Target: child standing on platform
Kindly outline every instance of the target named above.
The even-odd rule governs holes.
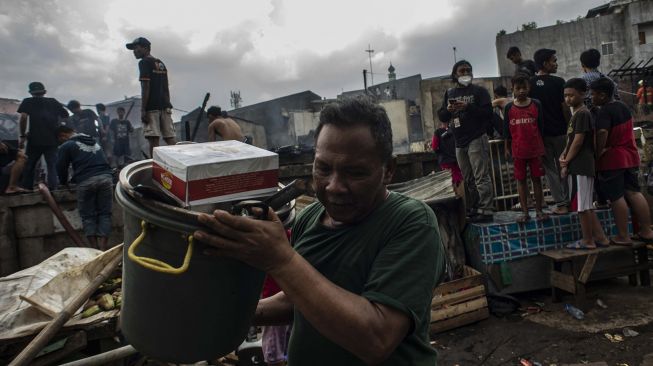
[[[508,160],[512,151],[514,167],[514,176],[518,183],[518,193],[523,215],[518,218],[517,222],[524,223],[530,220],[527,201],[529,193],[526,166],[530,167],[531,176],[536,204],[536,218],[540,220],[548,217],[543,211],[543,195],[541,177],[545,175],[541,160],[545,152],[542,137],[542,107],[539,101],[528,97],[530,90],[529,78],[522,75],[516,75],[512,80],[514,101],[507,104],[504,113],[505,158]]]
[[[598,246],[609,246],[609,240],[605,234],[594,211],[593,202],[595,169],[594,148],[594,126],[591,113],[583,102],[588,90],[585,80],[578,78],[568,80],[564,87],[564,96],[566,104],[571,108],[573,114],[570,120],[567,133],[568,139],[566,147],[559,160],[562,178],[568,177],[572,201],[572,206],[576,206],[579,216],[582,233],[582,238],[566,247],[572,249],[594,249]]]

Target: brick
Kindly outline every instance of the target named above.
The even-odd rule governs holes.
[[[0,277],[6,276],[19,270],[19,261],[15,238],[7,235],[0,235]]]
[[[16,207],[14,210],[15,234],[17,238],[36,237],[52,234],[54,231],[53,218],[53,214],[47,205],[40,205],[36,206],[30,206]]]
[[[19,265],[21,270],[32,266],[37,264],[41,262],[49,256],[45,252],[44,243],[44,239],[41,237],[34,237],[30,238],[22,238],[17,241],[18,245]]]

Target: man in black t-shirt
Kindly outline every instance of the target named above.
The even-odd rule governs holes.
[[[538,72],[531,80],[530,97],[540,101],[543,109],[543,140],[545,148],[545,154],[543,158],[543,163],[546,174],[546,181],[556,206],[552,211],[555,214],[564,214],[568,212],[569,199],[567,182],[561,178],[560,173],[559,160],[566,146],[567,122],[570,118],[571,111],[564,101],[564,90],[565,80],[552,74],[556,73],[558,69],[556,51],[549,49],[540,49],[534,53],[534,59]]]
[[[521,52],[519,48],[515,46],[509,48],[506,57],[510,60],[515,64],[515,75],[520,74],[524,75],[528,77],[533,77],[536,73],[536,67],[534,61],[530,60],[523,60]]]
[[[60,119],[68,117],[68,113],[56,99],[45,97],[46,90],[43,84],[39,82],[31,82],[29,86],[29,92],[32,96],[23,100],[17,111],[20,115],[20,133],[19,148],[23,149],[27,143],[25,152],[27,156],[27,161],[23,175],[22,186],[27,189],[33,189],[34,181],[34,171],[37,163],[43,154],[47,167],[47,185],[51,191],[57,188],[56,160],[58,143],[55,131],[60,124]]]
[[[130,121],[125,119],[125,109],[122,107],[117,107],[118,118],[111,121],[109,129],[113,139],[113,154],[116,166],[121,167],[125,165],[131,154],[130,143],[130,134],[134,131]]]
[[[74,129],[76,132],[85,134],[93,138],[99,143],[100,135],[101,122],[95,112],[89,109],[82,109],[80,103],[76,100],[70,100],[66,107],[74,114],[69,119],[70,127]]]
[[[125,46],[127,49],[132,50],[136,59],[140,59],[139,64],[139,79],[141,83],[141,94],[142,98],[141,111],[141,119],[143,123],[143,132],[150,145],[150,156],[152,156],[153,148],[159,145],[159,140],[161,136],[168,145],[173,145],[176,143],[175,132],[171,115],[172,109],[168,84],[168,75],[166,65],[159,59],[154,57],[150,54],[151,44],[146,38],[140,37]]]

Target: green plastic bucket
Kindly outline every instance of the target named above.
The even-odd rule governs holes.
[[[139,197],[131,189],[138,184],[151,185],[151,160],[145,160],[128,165],[121,171],[120,182],[116,189],[116,199],[123,209],[124,219],[123,292],[121,315],[121,329],[128,342],[141,353],[161,361],[177,363],[189,363],[205,360],[213,360],[233,351],[245,338],[256,308],[265,274],[235,259],[212,257],[204,255],[205,244],[191,239],[190,234],[201,227],[197,221],[198,213]],[[278,212],[288,225],[294,218],[294,209],[291,203]]]

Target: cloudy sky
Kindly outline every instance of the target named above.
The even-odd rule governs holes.
[[[452,46],[456,46],[458,58],[468,58],[475,66],[475,74],[481,76],[497,75],[497,60],[494,46],[496,33],[502,29],[513,32],[523,23],[534,21],[540,26],[553,25],[557,19],[569,20],[585,14],[589,8],[604,4],[606,0],[326,0],[234,0],[230,1],[170,0],[1,0],[0,9],[0,97],[20,99],[27,96],[27,83],[36,80],[44,82],[49,94],[64,103],[75,97],[85,104],[116,101],[140,93],[137,77],[137,62],[124,44],[139,36],[146,36],[152,43],[152,54],[164,61],[170,71],[172,105],[182,110],[191,110],[200,104],[206,91],[212,94],[210,103],[229,109],[229,90],[239,90],[246,105],[306,90],[331,98],[344,91],[362,89],[362,69],[369,69],[368,44],[375,50],[372,60],[375,82],[386,81],[390,61],[395,65],[398,78],[418,74],[424,78],[447,74],[453,62]]]

